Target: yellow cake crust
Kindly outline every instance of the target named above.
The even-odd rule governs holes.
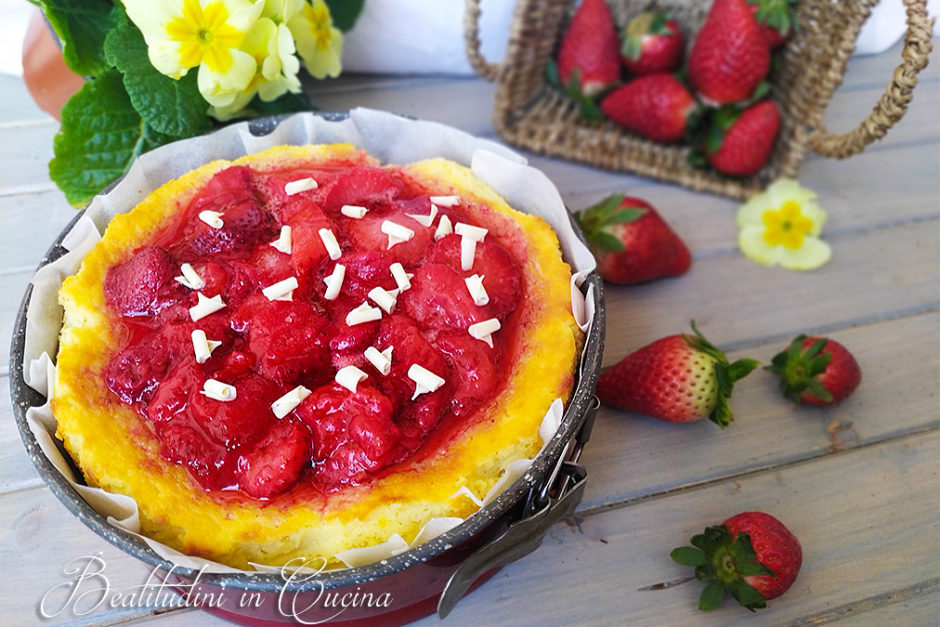
[[[474,217],[503,229],[517,224],[527,247],[522,272],[531,297],[522,300],[528,326],[506,387],[489,406],[480,410],[471,425],[433,452],[422,451],[404,460],[374,482],[303,500],[276,497],[268,503],[207,493],[194,484],[183,467],[168,462],[160,456],[160,444],[146,420],[111,394],[103,383],[103,371],[121,342],[102,287],[108,268],[125,260],[131,251],[149,242],[155,232],[172,223],[176,215],[216,172],[232,165],[247,165],[260,172],[333,163],[338,160],[379,165],[352,144],[306,146],[280,146],[232,161],[213,161],[161,186],[131,211],[114,217],[100,243],[86,256],[78,273],[66,279],[59,294],[65,312],[58,357],[53,410],[58,422],[57,434],[91,486],[134,497],[140,508],[141,532],[177,550],[240,568],[256,563],[279,566],[297,557],[329,559],[330,565],[341,565],[333,556],[348,549],[384,543],[395,532],[410,542],[429,518],[471,515],[477,508],[469,498],[453,495],[463,485],[482,498],[512,461],[533,456],[539,448],[538,426],[554,398],[569,399],[581,335],[571,311],[569,266],[561,259],[557,237],[542,219],[514,211],[492,188],[475,177],[469,169],[441,158],[407,165],[400,171],[441,194],[453,193],[489,209],[493,215]]]

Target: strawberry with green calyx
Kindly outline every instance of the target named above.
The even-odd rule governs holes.
[[[616,123],[644,137],[662,142],[668,142],[680,139],[699,119],[700,108],[685,86],[674,75],[664,72],[658,72],[638,77],[611,91],[601,102],[601,109],[607,117]]]
[[[620,77],[619,52],[619,43],[615,24],[609,8],[604,0],[584,0],[575,12],[562,40],[557,59],[558,82],[564,90],[578,100],[593,98],[617,83]]]
[[[705,140],[705,154],[708,161],[714,169],[725,174],[736,176],[743,176],[755,173],[765,165],[770,155],[780,124],[779,112],[775,103],[770,100],[764,100],[741,111],[733,107],[723,107],[715,112]]]
[[[683,38],[677,22],[662,13],[654,11],[644,11],[631,19],[621,31],[621,62],[632,73],[637,75],[658,72],[669,72],[677,69],[682,64]]]
[[[771,50],[778,48],[788,39],[796,29],[796,23],[794,7],[798,0],[746,0],[756,20],[763,39]]]
[[[608,282],[622,285],[631,284],[682,274],[691,266],[691,256],[687,247],[651,205],[643,200],[622,195],[614,195],[579,213],[575,216],[583,230],[589,246],[597,259],[599,273]]]
[[[802,551],[799,541],[777,518],[762,512],[743,512],[730,518],[720,525],[706,528],[704,533],[691,537],[691,546],[676,548],[670,554],[673,560],[682,565],[695,567],[695,578],[709,582],[701,594],[698,607],[702,610],[713,610],[720,604],[726,592],[730,593],[741,605],[752,611],[766,607],[766,601],[779,597],[791,587],[802,564]]]
[[[682,334],[665,337],[635,351],[601,374],[596,387],[596,394],[602,402],[671,422],[690,422],[706,417],[723,428],[733,422],[733,415],[728,402],[735,382],[745,377],[760,364],[756,360],[745,358],[730,363],[724,353],[708,341],[692,322],[693,335]]]
[[[781,390],[796,403],[804,402],[811,405],[822,406],[836,404],[852,394],[861,381],[861,370],[853,355],[841,344],[832,339],[811,337],[799,335],[791,343],[788,349],[774,356],[770,365],[764,368],[779,377]]]

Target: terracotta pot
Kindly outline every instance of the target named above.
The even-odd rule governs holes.
[[[66,65],[63,59],[60,43],[39,9],[34,9],[23,43],[23,78],[29,92],[39,108],[57,119],[61,119],[61,109],[71,96],[79,90],[84,82],[83,77],[76,75]]]

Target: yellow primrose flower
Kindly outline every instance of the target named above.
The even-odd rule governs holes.
[[[311,0],[311,3],[303,2],[301,11],[289,19],[287,25],[294,37],[298,51],[309,73],[316,78],[337,77],[341,70],[341,59],[343,39],[342,33],[334,26],[328,8],[323,0]]]
[[[765,191],[750,198],[738,211],[737,224],[739,228],[738,245],[744,255],[758,263],[770,266],[776,265],[793,270],[809,270],[817,268],[829,261],[831,254],[830,246],[819,238],[826,221],[826,212],[816,204],[816,194],[790,179],[779,179],[770,185]]]
[[[215,106],[210,113],[219,120],[228,120],[243,109],[257,93],[263,101],[272,101],[288,91],[296,93],[302,89],[298,75],[300,64],[296,56],[293,39],[285,24],[277,24],[267,17],[262,17],[256,22],[247,35],[242,45],[242,50],[250,55],[255,61],[257,70],[248,85],[238,93],[232,102],[224,106]]]
[[[256,71],[257,63],[250,55],[239,49],[252,25],[256,22],[264,6],[264,0],[124,0],[126,14],[140,29],[148,46],[148,55],[152,64],[160,72],[177,79],[185,75],[189,69],[198,66],[197,84],[201,93],[211,105],[228,106],[250,82]]]

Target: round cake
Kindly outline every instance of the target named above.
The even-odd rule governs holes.
[[[133,497],[139,505],[142,533],[179,551],[240,568],[322,558],[338,566],[337,553],[384,542],[397,533],[410,543],[430,518],[467,516],[478,508],[461,487],[482,498],[512,462],[535,455],[542,444],[537,430],[552,401],[570,396],[581,335],[571,311],[570,274],[553,231],[542,219],[516,211],[466,167],[441,159],[385,167],[353,145],[280,146],[233,161],[214,161],[163,185],[132,210],[115,217],[76,275],[66,278],[59,295],[65,311],[52,407],[58,422],[57,434],[90,485]]]

